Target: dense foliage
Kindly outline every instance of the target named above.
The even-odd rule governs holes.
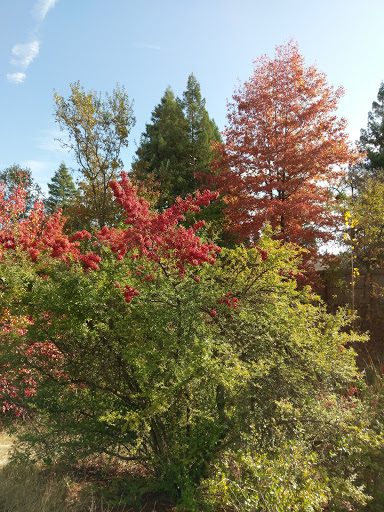
[[[384,444],[384,367],[367,377],[356,366],[356,348],[367,338],[352,331],[353,311],[341,309],[331,314],[309,286],[303,286],[303,261],[315,256],[317,243],[331,238],[330,229],[338,223],[330,188],[344,172],[334,166],[360,160],[347,141],[344,122],[333,115],[342,91],[328,86],[324,75],[314,67],[306,67],[295,43],[277,48],[276,59],[258,58],[253,77],[235,93],[224,143],[208,114],[195,77],[191,75],[181,101],[168,88],[145,130],[131,176],[139,188],[135,187],[124,172],[117,179],[121,148],[125,146],[134,120],[127,94],[119,87],[106,99],[73,83],[68,101],[56,94],[56,118],[70,138],[62,142],[75,152],[83,176],[77,190],[64,163],[52,178],[45,210],[30,175],[14,165],[0,176],[5,181],[0,187],[0,401],[4,422],[16,416],[26,419],[15,460],[53,464],[78,464],[98,456],[105,462],[120,460],[146,477],[131,483],[125,474],[115,486],[129,505],[142,509],[139,498],[149,490],[183,511],[273,512],[374,511],[382,510],[384,483],[381,473]],[[374,175],[359,181],[358,193],[345,199],[352,269],[358,264],[368,270],[381,263],[383,184]],[[225,194],[227,231],[239,244],[221,249],[215,237],[215,225],[211,203],[219,203],[218,191],[193,192],[205,180]],[[216,160],[212,163],[211,141],[216,141]],[[63,211],[70,216],[68,226]]]
[[[199,178],[200,173],[209,172],[213,156],[210,143],[222,140],[216,124],[209,116],[205,106],[205,99],[201,96],[200,85],[192,73],[188,79],[187,88],[183,95],[183,99],[176,98],[172,90],[168,87],[160,102],[152,112],[151,123],[147,124],[140,143],[133,166],[132,179],[138,184],[143,184],[157,192],[156,207],[160,209],[172,205],[178,196],[184,197],[198,189],[202,184]]]
[[[196,213],[218,195],[209,191],[178,201],[162,213],[152,212],[124,175],[111,184],[117,202],[124,210],[125,228],[106,228],[93,234],[83,231],[69,238],[64,233],[60,213],[46,217],[39,202],[26,220],[22,218],[24,193],[19,189],[16,195],[2,202],[0,275],[2,312],[1,353],[1,391],[4,410],[37,414],[33,430],[26,437],[32,459],[72,462],[100,453],[126,460],[136,460],[148,468],[161,489],[188,510],[202,510],[210,502],[230,508],[242,497],[244,510],[288,510],[319,510],[327,502],[366,502],[363,492],[353,481],[361,463],[354,453],[366,452],[370,443],[381,443],[370,428],[364,402],[357,396],[355,353],[349,344],[358,338],[346,332],[348,321],[344,311],[332,316],[321,305],[315,306],[310,289],[296,289],[298,247],[272,240],[267,229],[257,247],[220,250],[215,244],[198,237],[196,231],[205,227],[202,221],[187,229],[181,225],[188,210]],[[292,452],[294,459],[288,465],[287,454]]]
[[[35,202],[43,197],[42,191],[39,185],[35,181],[32,175],[31,169],[22,167],[18,164],[14,164],[0,172],[0,183],[5,185],[3,191],[6,197],[8,197],[16,191],[18,187],[22,186],[26,190],[26,194],[25,198],[26,204],[25,208],[27,212],[34,207]]]
[[[377,97],[377,101],[372,102],[372,110],[368,115],[368,124],[366,129],[362,129],[359,144],[361,150],[366,153],[366,158],[365,167],[369,169],[371,173],[379,172],[384,169],[384,83],[381,83]]]
[[[57,211],[60,209],[65,212],[75,202],[77,193],[75,185],[71,174],[64,162],[59,167],[48,184],[48,189],[49,193],[45,203],[48,212],[52,213]]]
[[[368,115],[367,129],[362,129],[360,139],[357,144],[362,153],[363,161],[359,164],[351,167],[348,173],[343,193],[343,212],[347,218],[347,230],[343,237],[348,250],[343,255],[344,267],[352,268],[356,283],[353,287],[355,291],[354,303],[358,313],[360,329],[370,331],[370,342],[364,354],[360,354],[361,359],[374,361],[378,368],[382,366],[384,358],[383,327],[384,323],[383,308],[384,293],[383,284],[379,278],[384,261],[383,243],[384,223],[383,211],[384,201],[384,176],[383,172],[384,138],[383,112],[384,87],[381,83],[376,101],[372,103],[372,110]]]
[[[55,92],[55,118],[62,131],[66,132],[66,136],[60,140],[62,146],[73,151],[77,161],[82,178],[79,183],[80,197],[78,201],[81,205],[78,214],[82,219],[83,226],[97,226],[101,229],[106,223],[110,224],[117,221],[112,194],[109,188],[109,182],[117,177],[118,171],[122,169],[121,150],[128,145],[128,138],[130,130],[135,123],[132,105],[124,88],[117,85],[111,94],[106,93],[105,98],[94,91],[86,92],[78,81],[70,85],[71,93],[67,99]]]
[[[335,117],[338,102],[343,93],[342,87],[336,90],[327,84],[326,77],[314,66],[307,67],[295,44],[290,42],[286,45],[277,47],[275,58],[264,56],[256,60],[252,77],[233,94],[233,102],[229,104],[228,125],[225,131],[225,142],[217,145],[217,157],[214,166],[218,175],[210,179],[226,197],[226,212],[228,223],[228,231],[236,236],[238,241],[258,239],[263,225],[267,222],[279,230],[276,235],[279,239],[300,244],[311,249],[333,237],[332,230],[339,221],[332,208],[334,201],[331,190],[343,174],[343,165],[356,162],[358,158],[345,132],[346,120]]]

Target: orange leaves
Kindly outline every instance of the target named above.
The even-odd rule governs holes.
[[[343,94],[343,88],[335,89],[327,84],[326,76],[314,66],[307,67],[296,43],[292,41],[285,45],[277,47],[274,59],[265,55],[254,61],[254,72],[250,79],[234,93],[233,102],[229,104],[228,125],[225,131],[226,142],[216,149],[217,156],[212,168],[216,173],[211,180],[225,200],[229,230],[241,240],[257,240],[263,226],[267,221],[274,229],[280,226],[280,237],[285,240],[311,246],[330,237],[330,229],[338,220],[328,209],[332,202],[328,187],[338,182],[343,173],[343,165],[356,162],[360,157],[349,141],[345,130],[346,122],[334,115],[340,98]]]

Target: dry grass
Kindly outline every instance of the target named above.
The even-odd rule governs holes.
[[[158,495],[149,493],[133,508],[121,502],[111,506],[102,499],[103,491],[110,489],[110,482],[131,483],[135,489],[135,482],[139,479],[143,480],[143,475],[137,474],[137,468],[131,468],[128,472],[126,467],[112,467],[108,473],[99,460],[84,467],[73,468],[71,472],[29,464],[13,463],[5,463],[0,469],[0,512],[172,512],[175,508],[158,501]],[[7,443],[9,449],[12,443]],[[5,459],[8,453],[3,453]]]
[[[32,466],[17,464],[6,464],[0,471],[0,511],[5,512],[124,512],[130,512],[125,506],[110,507],[101,500],[80,491],[85,484],[73,483],[67,475],[56,473],[52,470],[43,470]]]
[[[7,463],[13,446],[13,437],[0,430],[0,512],[116,512],[129,511],[124,507],[110,507],[91,495],[82,493],[82,489],[86,486],[86,480],[80,483],[72,481],[68,475],[58,473],[51,469],[44,469],[31,465]]]
[[[13,446],[13,438],[0,430],[0,512],[172,512],[175,508],[162,502],[161,498],[155,493],[148,492],[140,497],[140,484],[145,486],[149,476],[144,468],[137,464],[106,461],[102,458],[94,458],[66,471],[53,467],[40,466],[26,463],[7,462]],[[102,496],[108,495],[112,485],[114,489],[113,495],[118,496],[124,495],[128,502],[137,505],[133,508],[115,501],[113,506],[106,503]]]
[[[19,465],[5,465],[0,473],[0,510],[7,512],[63,512],[70,509],[63,508],[66,504],[67,490],[65,480],[58,481],[51,477],[45,478],[37,471],[30,467]]]

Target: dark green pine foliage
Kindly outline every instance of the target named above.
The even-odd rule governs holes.
[[[59,209],[67,210],[71,206],[72,206],[77,196],[77,190],[72,178],[72,176],[65,164],[63,162],[52,178],[50,183],[48,183],[49,195],[45,203],[47,209],[50,213],[54,213]]]
[[[140,147],[136,150],[136,157],[133,167],[133,174],[136,182],[151,186],[159,193],[156,208],[165,208],[171,205],[177,196],[182,195],[192,187],[189,181],[186,148],[188,144],[188,126],[180,102],[176,99],[172,90],[168,87],[160,102],[152,112],[151,123],[146,125],[146,130],[142,135]]]
[[[221,141],[220,133],[214,120],[210,119],[207,111],[205,107],[205,100],[201,95],[200,85],[192,72],[188,79],[186,92],[183,93],[183,99],[182,103],[186,119],[188,123],[189,157],[188,161],[190,174],[199,173],[206,173],[209,169],[212,161],[213,155],[211,148],[211,141]],[[199,185],[198,177],[194,184]]]
[[[347,183],[351,188],[353,197],[356,194],[365,193],[366,186],[372,185],[372,180],[377,180],[379,183],[384,182],[384,82],[382,82],[378,91],[377,100],[372,103],[372,111],[369,112],[368,117],[367,129],[361,129],[360,140],[355,142],[361,151],[366,153],[366,157],[363,162],[357,164],[350,167],[347,178]]]
[[[378,92],[377,101],[372,102],[372,110],[368,115],[368,122],[367,129],[362,129],[361,132],[359,147],[367,153],[367,160],[365,164],[366,169],[370,171],[375,170],[381,170],[380,174],[383,178],[384,166],[384,82],[382,82]]]
[[[183,93],[183,99],[182,103],[184,111],[188,124],[188,136],[189,140],[188,153],[188,172],[189,176],[194,177],[192,188],[187,192],[192,192],[196,190],[205,188],[205,176],[210,173],[211,165],[213,159],[214,153],[211,148],[212,143],[217,141],[221,142],[222,140],[219,130],[214,120],[209,118],[209,115],[205,107],[205,98],[202,97],[199,83],[193,73],[188,77],[187,90]],[[200,220],[200,217],[209,222],[212,230],[217,234],[223,232],[223,213],[224,205],[219,199],[209,205],[202,214],[195,216],[195,220]],[[223,240],[220,238],[219,242],[223,244]]]
[[[199,178],[199,173],[209,172],[209,168],[212,160],[211,140],[220,140],[220,135],[214,121],[210,119],[205,107],[205,100],[201,97],[200,86],[193,74],[188,79],[187,89],[183,95],[183,100],[176,98],[170,88],[167,89],[159,104],[153,111],[150,124],[146,124],[146,129],[142,136],[133,166],[132,177],[137,184],[144,184],[147,188],[159,195],[155,205],[158,209],[170,207],[178,196],[184,197],[188,194],[192,193],[203,185]]]

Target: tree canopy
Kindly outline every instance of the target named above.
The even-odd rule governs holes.
[[[361,133],[360,137],[359,146],[362,151],[366,152],[366,156],[365,167],[370,170],[376,170],[376,172],[384,169],[384,82],[382,82],[378,91],[377,100],[372,103],[372,109],[368,115],[368,124],[366,129],[361,129]]]
[[[323,306],[314,304],[310,288],[296,289],[300,249],[296,246],[272,240],[267,230],[259,247],[220,250],[215,244],[196,235],[203,221],[188,229],[181,225],[188,210],[197,211],[218,196],[208,191],[176,202],[162,213],[151,211],[148,203],[139,197],[124,173],[119,181],[111,182],[114,195],[123,212],[125,226],[65,236],[60,212],[47,217],[38,204],[27,219],[23,219],[23,191],[9,201],[0,195],[0,297],[4,306],[1,312],[0,393],[4,411],[38,411],[33,428],[23,433],[24,456],[54,462],[71,462],[99,454],[142,464],[153,477],[155,485],[186,510],[205,510],[242,503],[247,510],[305,510],[306,503],[319,512],[326,502],[332,504],[347,499],[354,503],[365,503],[365,497],[353,475],[362,468],[361,453],[368,453],[367,443],[382,443],[372,430],[363,403],[356,393],[358,375],[352,343],[360,338],[347,332],[348,318],[344,310],[333,316]],[[203,488],[206,494],[205,503],[201,502]]]
[[[136,152],[136,158],[133,164],[133,177],[135,182],[147,185],[152,182],[152,186],[159,194],[156,206],[160,208],[170,206],[176,197],[191,189],[191,181],[195,181],[193,175],[188,172],[188,155],[185,150],[188,144],[188,125],[179,101],[175,97],[169,86],[161,99],[160,104],[156,106],[151,116],[151,123],[146,125],[146,129],[142,136],[140,145]]]
[[[332,210],[331,186],[336,184],[343,174],[343,166],[358,161],[358,156],[349,141],[345,130],[346,121],[335,116],[339,99],[343,93],[342,88],[335,89],[328,85],[325,76],[314,66],[306,66],[297,45],[291,41],[287,45],[277,46],[274,59],[266,55],[255,60],[253,76],[233,94],[233,102],[229,104],[228,125],[225,131],[225,142],[217,145],[217,156],[213,166],[216,173],[210,180],[226,198],[226,212],[229,232],[236,235],[238,240],[257,240],[265,223],[270,223],[280,239],[307,247],[315,247],[319,241],[325,242],[332,237],[331,230],[337,220]]]
[[[64,162],[63,162],[55,173],[48,185],[49,195],[45,202],[48,211],[52,213],[60,209],[66,210],[74,201],[76,197],[76,187],[73,181],[72,176]]]
[[[135,119],[133,115],[132,105],[123,87],[117,85],[111,95],[107,93],[103,99],[101,94],[92,91],[86,92],[79,81],[70,85],[71,93],[67,99],[55,92],[55,117],[61,129],[67,133],[68,138],[61,139],[62,145],[73,151],[79,166],[79,171],[83,178],[79,185],[84,200],[85,222],[89,225],[95,223],[101,228],[107,223],[115,222],[115,209],[109,186],[109,182],[117,177],[117,172],[123,165],[120,155],[121,150],[128,145],[128,138],[130,130],[135,123]]]
[[[17,188],[21,187],[26,190],[26,210],[27,212],[33,208],[34,204],[37,200],[42,198],[42,192],[41,187],[37,184],[32,175],[31,169],[22,167],[18,164],[14,164],[0,172],[0,183],[5,184],[5,193],[8,197],[16,192]]]
[[[176,98],[171,89],[167,88],[163,97],[152,113],[151,120],[142,136],[140,145],[136,153],[136,158],[133,164],[133,170],[132,177],[136,183],[143,183],[158,193],[156,204],[158,208],[168,207],[174,203],[175,199],[179,196],[183,197],[199,188],[201,184],[199,173],[208,171],[213,157],[211,142],[221,140],[216,124],[210,119],[205,107],[205,100],[201,97],[200,85],[192,73],[188,79],[187,87],[182,100]]]
[[[211,146],[213,142],[221,141],[221,136],[213,119],[210,119],[207,111],[205,107],[206,102],[201,93],[200,84],[192,73],[188,78],[187,87],[183,94],[182,103],[185,116],[188,123],[188,135],[189,143],[188,152],[190,156],[189,162],[190,172],[195,178],[195,188],[200,184],[199,177],[199,173],[207,172],[210,168],[213,157]],[[195,190],[190,190],[187,192],[192,192]]]
[[[164,496],[173,511],[309,512],[363,510],[373,493],[377,499],[370,510],[380,510],[384,438],[384,367],[376,367],[373,386],[356,365],[356,348],[368,337],[355,332],[354,313],[345,307],[332,312],[303,280],[303,262],[316,255],[317,243],[328,240],[341,215],[331,209],[336,204],[330,187],[337,184],[347,163],[361,162],[361,155],[348,143],[344,120],[334,114],[343,89],[333,89],[315,66],[307,67],[294,42],[277,47],[275,58],[264,56],[255,61],[254,75],[235,92],[229,111],[224,143],[207,112],[196,77],[191,75],[181,100],[168,87],[143,134],[131,174],[122,171],[121,149],[126,146],[134,120],[127,94],[119,86],[105,98],[74,83],[68,100],[56,94],[56,119],[67,135],[61,143],[75,152],[81,175],[77,189],[63,162],[48,185],[50,197],[44,202],[35,197],[31,172],[15,165],[0,174],[0,281],[0,404],[3,424],[20,416],[31,418],[18,433],[13,460],[71,468],[94,462],[120,468],[108,492],[120,494],[110,501],[147,511],[148,503],[139,502],[143,496]],[[346,239],[351,247],[349,269],[354,281],[357,261],[368,270],[384,261],[384,184],[371,175],[348,200]],[[224,195],[225,230],[237,243],[220,248],[210,205],[220,203],[219,192]]]

